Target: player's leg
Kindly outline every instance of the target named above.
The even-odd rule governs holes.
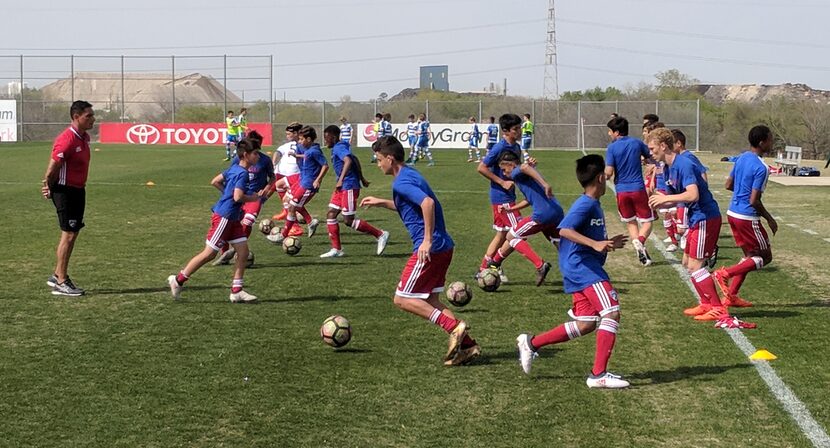
[[[207,232],[204,249],[189,260],[183,269],[177,274],[168,276],[167,281],[174,299],[179,299],[183,286],[196,271],[216,257],[216,254],[226,245],[230,228],[232,223],[226,218],[213,214],[211,220],[211,227]]]
[[[620,377],[607,371],[607,365],[613,351],[619,326],[620,316],[620,307],[617,293],[607,280],[594,284],[582,291],[590,305],[599,317],[596,340],[596,348],[594,362],[591,374],[586,381],[589,388],[623,388],[628,387],[629,383]]]
[[[56,248],[56,262],[53,274],[47,281],[47,285],[52,286],[52,295],[79,296],[85,294],[84,290],[75,286],[68,274],[68,267],[80,230],[84,227],[85,199],[85,190],[59,186],[55,186],[51,192],[51,198],[55,208],[61,233]]]
[[[652,224],[656,217],[654,210],[648,205],[648,194],[644,189],[631,195],[634,207],[638,229],[636,240],[637,242],[633,244],[638,251],[638,257],[644,266],[652,265],[652,261],[646,248],[646,241],[650,235],[652,230]]]
[[[533,249],[527,241],[528,237],[541,231],[543,226],[535,222],[530,215],[522,219],[515,228],[511,229],[508,235],[508,239],[497,251],[490,266],[501,267],[502,262],[513,250],[517,251],[533,264],[537,272],[536,285],[540,287],[551,268],[550,263],[545,262]]]
[[[258,298],[244,290],[244,274],[246,267],[246,263],[249,251],[246,237],[241,236],[245,234],[241,231],[238,233],[239,237],[229,241],[235,250],[237,255],[229,300],[233,303],[239,303],[250,304],[258,302]]]
[[[430,149],[428,145],[424,145],[423,148],[424,153],[426,156],[428,160],[428,162],[427,166],[433,166],[434,164],[434,160]]]
[[[389,232],[375,227],[367,221],[356,217],[356,212],[360,189],[354,189],[352,190],[346,190],[343,194],[343,215],[345,224],[358,232],[372,236],[377,240],[377,245],[376,254],[380,255],[384,252],[388,242],[389,236]]]
[[[725,297],[724,301],[727,306],[733,306],[744,307],[753,305],[738,296],[740,288],[748,273],[752,271],[761,269],[772,261],[772,252],[768,236],[760,221],[746,220],[728,216],[728,221],[737,245],[744,251],[744,257],[735,265],[721,268],[713,274],[723,292]]]
[[[327,252],[320,255],[320,258],[324,258],[339,257],[343,255],[341,242],[340,239],[340,233],[338,217],[341,211],[342,202],[341,198],[342,194],[342,190],[335,190],[332,193],[326,218],[327,231],[331,244],[331,249]]]
[[[686,252],[689,257],[687,267],[693,285],[699,297],[700,306],[685,310],[684,314],[694,316],[696,320],[710,321],[719,319],[727,314],[727,310],[723,305],[717,291],[715,281],[704,264],[704,260],[711,256],[717,243],[718,234],[720,229],[721,219],[717,217],[701,221],[690,227]]]

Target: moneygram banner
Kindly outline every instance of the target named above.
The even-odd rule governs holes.
[[[225,123],[101,123],[99,129],[99,142],[104,143],[124,143],[144,145],[203,145],[224,144],[227,133]],[[249,123],[249,130],[256,130],[264,137],[263,146],[272,145],[272,134],[271,125],[267,123]]]
[[[472,129],[472,124],[454,124],[430,123],[430,127],[431,133],[429,141],[429,148],[468,148]],[[361,124],[357,124],[357,147],[370,147],[376,140],[376,135],[374,131],[374,124]],[[406,126],[406,124],[393,124],[393,136],[397,137],[404,145],[405,149],[409,147]],[[487,127],[479,124],[479,130],[482,134],[479,140],[479,148],[486,148],[486,138],[483,134]]]
[[[0,142],[17,142],[17,111],[16,100],[0,100]]]

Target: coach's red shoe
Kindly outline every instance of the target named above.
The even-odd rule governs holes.
[[[683,310],[684,315],[689,316],[698,316],[704,314],[708,312],[712,309],[711,305],[704,305],[700,304],[694,307]]]
[[[718,321],[724,317],[728,316],[728,312],[726,308],[722,306],[718,307],[713,307],[707,312],[703,314],[695,316],[694,319],[698,321]]]
[[[729,307],[752,307],[754,304],[737,296],[731,295],[727,295],[722,301],[724,306]]]

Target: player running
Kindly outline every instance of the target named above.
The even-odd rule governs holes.
[[[297,122],[293,122],[286,126],[285,131],[286,142],[275,150],[273,154],[272,161],[275,168],[275,180],[274,188],[281,200],[281,208],[280,212],[272,217],[273,220],[278,221],[285,220],[288,212],[288,202],[290,199],[290,192],[293,186],[299,182],[300,172],[298,161],[295,155],[299,132],[303,125]],[[313,222],[313,219],[307,210],[303,209],[299,211],[307,223]],[[303,230],[296,225],[288,236],[299,236],[303,235]]]
[[[429,147],[430,139],[431,135],[430,124],[425,114],[421,113],[419,116],[418,129],[416,134],[418,138],[416,145],[416,159],[411,163],[415,164],[418,159],[422,159],[425,155],[429,161],[427,166],[434,166],[434,162],[432,154]]]
[[[446,230],[442,207],[436,196],[422,175],[404,163],[405,151],[396,137],[384,137],[374,143],[372,149],[377,155],[377,165],[383,173],[394,177],[392,185],[393,200],[383,199],[370,196],[361,201],[361,207],[381,207],[398,212],[413,241],[413,253],[404,269],[393,300],[399,308],[436,324],[449,334],[448,350],[443,359],[445,365],[457,365],[466,364],[480,355],[480,346],[468,334],[468,326],[465,321],[457,320],[451,310],[441,303],[439,296],[444,289],[446,274],[452,260],[454,243]]]
[[[231,147],[236,145],[239,140],[239,123],[237,118],[232,110],[228,110],[226,117],[226,137],[225,141],[226,151],[226,157],[223,161],[231,161],[232,153]]]
[[[619,376],[607,371],[607,365],[615,344],[620,318],[620,306],[618,296],[604,268],[607,253],[623,247],[627,237],[621,234],[608,239],[600,200],[606,190],[606,181],[603,158],[598,155],[587,155],[577,161],[576,175],[585,192],[575,201],[559,226],[561,240],[559,252],[559,266],[563,275],[565,292],[573,294],[573,307],[568,313],[572,320],[539,335],[521,334],[517,339],[521,366],[525,374],[530,374],[533,359],[537,357],[538,350],[544,346],[566,342],[597,330],[595,358],[592,370],[586,381],[588,388],[626,388],[630,383]]]
[[[409,163],[414,163],[416,154],[416,146],[418,138],[417,133],[419,125],[414,114],[410,114],[408,117],[408,122],[406,127],[407,135],[407,139],[410,151],[410,155],[406,162]]]
[[[468,149],[468,158],[467,162],[480,162],[481,160],[478,145],[479,147],[479,141],[481,137],[481,133],[480,131],[475,117],[470,117],[469,121],[472,126],[470,134],[470,137]]]
[[[248,111],[247,108],[244,107],[240,109],[240,113],[238,117],[237,116],[237,120],[239,127],[239,131],[238,135],[239,141],[247,137],[249,128],[248,125],[247,115]]]

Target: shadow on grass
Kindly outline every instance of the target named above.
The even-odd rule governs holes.
[[[734,314],[742,318],[757,318],[761,317],[778,318],[785,318],[796,317],[802,315],[802,313],[797,311],[777,310],[767,310],[755,309],[757,310],[745,311],[733,311]]]
[[[87,291],[89,295],[116,295],[139,294],[147,294],[151,293],[168,292],[169,294],[170,288],[167,286],[160,287],[126,288],[123,289],[113,288],[91,289]],[[227,286],[223,285],[201,285],[192,286],[188,285],[185,289],[187,291],[203,291],[221,289],[227,289]]]
[[[373,350],[358,348],[339,348],[332,351],[336,354],[356,354],[371,353],[372,351]]]
[[[460,309],[458,308],[454,308],[453,311],[454,313],[463,314],[490,313],[489,309],[479,308],[473,308],[469,309],[465,308]]]
[[[771,304],[765,304],[764,307],[773,308],[799,308],[830,307],[830,299],[817,299],[810,302],[800,303]]]
[[[335,302],[345,300],[356,300],[360,298],[352,296],[320,295],[310,295],[308,296],[301,296],[282,298],[272,298],[264,299],[260,298],[260,303],[289,303],[296,302],[300,303],[305,302],[313,302],[317,301],[322,302]]]
[[[751,363],[739,363],[739,364],[712,366],[681,366],[667,370],[656,370],[648,371],[626,375],[626,379],[632,380],[639,386],[654,384],[662,384],[685,380],[695,377],[707,375],[717,375],[735,369],[743,369],[752,367]]]

